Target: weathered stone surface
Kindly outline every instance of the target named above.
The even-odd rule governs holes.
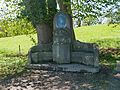
[[[37,64],[39,62],[38,59],[38,55],[39,55],[37,51],[36,53],[32,53],[31,55],[31,59],[32,61],[30,62],[35,63]]]
[[[60,30],[56,30],[53,36],[53,61],[60,64],[65,63],[70,63],[70,59],[72,59],[70,57],[71,53],[70,55],[71,51],[71,38],[69,34],[69,31],[67,30],[62,29]]]
[[[39,62],[46,61],[52,61],[52,52],[39,52],[38,55],[38,60]]]
[[[32,53],[31,55],[32,63],[35,64],[36,63],[37,64],[42,62],[51,61],[52,61],[52,52],[35,52],[37,53]]]
[[[45,44],[33,46],[29,51],[28,54],[28,59],[30,64],[33,64],[31,63],[35,64],[36,63],[37,64],[45,60],[45,61],[49,61],[53,59],[51,59],[52,57],[52,43],[48,43],[50,44]]]
[[[63,45],[65,44],[57,44],[59,45],[54,45],[53,50],[53,61],[57,63],[70,63],[70,45],[69,44]]]
[[[30,50],[32,53],[37,52],[51,52],[52,50],[52,43],[48,43],[50,44],[44,44],[33,46]]]
[[[73,43],[72,54],[72,60],[71,58],[72,62],[76,62],[81,63],[88,65],[92,65],[96,67],[99,67],[99,52],[98,45],[97,45],[93,43],[86,43],[78,41],[74,41]]]
[[[62,68],[64,72],[65,71],[76,72],[90,72],[95,73],[99,71],[99,68],[95,68],[91,66],[79,64],[62,64],[64,65],[59,65],[58,68]]]
[[[72,52],[71,62],[76,63],[80,63],[88,65],[90,65],[94,66],[94,57],[93,53],[79,52]]]
[[[36,69],[44,70],[48,70],[61,71],[75,72],[90,72],[94,73],[99,72],[99,68],[93,67],[93,66],[78,64],[59,64],[61,65],[55,64],[31,64],[27,67],[29,68]]]
[[[93,52],[95,50],[93,50],[95,45],[97,45],[92,43],[87,43],[81,42],[77,40],[78,41],[74,41],[73,44],[73,49],[71,50],[76,51],[82,51],[86,52],[84,51],[89,52]]]

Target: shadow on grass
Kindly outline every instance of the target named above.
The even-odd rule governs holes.
[[[101,49],[100,50],[100,62],[101,64],[106,65],[112,68],[114,68],[116,64],[116,61],[120,61],[120,49],[109,48],[105,49],[103,48]]]
[[[109,67],[113,67],[113,63],[115,64],[117,60],[120,60],[120,55],[119,57],[120,51],[120,49],[116,49],[110,48],[106,49],[102,48],[101,50],[100,48],[100,58],[102,66],[102,67],[99,73],[94,74],[90,73],[79,73],[61,72],[50,71],[38,70],[29,70],[25,69],[22,71],[13,75],[8,75],[3,79],[0,81],[0,85],[3,85],[5,87],[9,87],[11,86],[17,88],[18,86],[22,88],[23,87],[27,87],[28,84],[30,87],[32,82],[32,86],[35,90],[36,87],[41,88],[41,90],[49,90],[47,89],[54,90],[52,89],[57,88],[59,90],[65,90],[65,88],[68,88],[68,90],[103,90],[119,90],[120,88],[119,84],[120,82],[120,78],[116,78],[112,72],[113,70],[109,68]],[[106,64],[105,66],[103,65]],[[106,66],[110,66],[108,67]]]

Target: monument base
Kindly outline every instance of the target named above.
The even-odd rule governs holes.
[[[72,48],[69,48],[68,51],[65,43],[65,49],[63,49],[64,47],[64,44],[60,45],[63,46],[62,48],[59,47],[56,48],[57,51],[54,51],[54,54],[52,49],[55,48],[55,47],[51,45],[53,44],[50,44],[38,45],[31,48],[28,54],[29,63],[28,68],[36,69],[49,70],[61,71],[76,72],[88,72],[95,73],[99,71],[99,61],[98,57],[99,52],[98,47],[96,44],[90,43],[85,43],[77,41],[74,41],[72,44]],[[69,64],[68,62],[69,60]]]
[[[44,70],[57,71],[70,72],[82,72],[87,73],[85,72],[90,73],[95,73],[99,72],[99,68],[97,67],[90,66],[81,64],[53,64],[49,63],[51,64],[30,64],[26,67],[29,69],[33,69]]]

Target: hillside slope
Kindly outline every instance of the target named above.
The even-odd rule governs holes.
[[[80,40],[81,41],[88,42],[92,42],[96,43],[100,45],[100,47],[108,48],[109,47],[120,47],[120,26],[114,27],[113,26],[115,25],[106,26],[108,25],[98,25],[94,26],[85,26],[77,28],[75,28],[74,32],[75,30],[76,39]],[[13,53],[14,54],[19,52],[19,45],[21,49],[21,51],[24,55],[25,54],[28,52],[29,48],[33,46],[35,44],[30,40],[29,36],[23,35],[19,36],[9,37],[4,38],[0,38],[0,53],[3,54],[5,53],[6,55],[6,53],[9,54]],[[32,35],[32,37],[37,41],[36,37],[37,38],[36,34]]]

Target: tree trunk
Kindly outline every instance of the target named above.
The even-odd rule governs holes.
[[[47,0],[48,13],[47,16],[49,18],[46,18],[46,22],[48,22],[46,24],[44,23],[37,25],[36,24],[36,28],[38,36],[38,44],[47,44],[53,41],[53,19],[57,11],[57,5],[56,0]]]
[[[37,34],[38,38],[38,44],[46,44],[52,42],[52,31],[48,25],[46,24],[38,24],[40,25],[36,25]]]
[[[48,6],[48,22],[47,22],[49,27],[47,28],[49,28],[51,32],[47,33],[52,35],[50,35],[51,37],[51,42],[53,42],[53,20],[55,15],[57,11],[57,5],[56,0],[47,0]]]

